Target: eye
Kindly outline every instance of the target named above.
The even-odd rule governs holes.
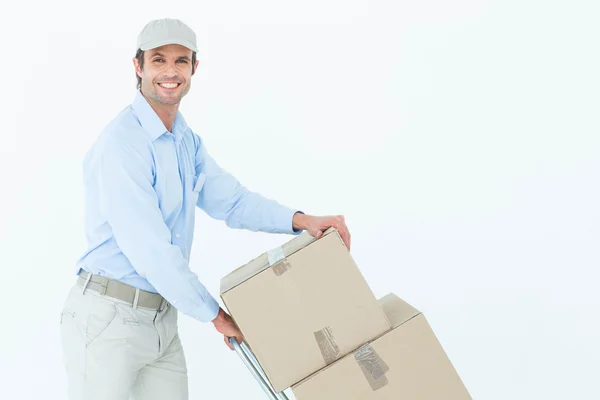
[[[178,62],[185,63],[187,64],[189,62],[186,60],[178,60]]]
[[[159,58],[152,60],[155,62],[160,62],[165,61],[163,59]]]

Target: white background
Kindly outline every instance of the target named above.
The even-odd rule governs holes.
[[[0,132],[2,311],[0,334],[0,399],[65,399],[66,382],[59,339],[59,317],[66,294],[74,282],[74,263],[85,249],[81,160],[104,126],[135,97],[135,78],[132,62],[137,34],[151,18],[179,17],[197,32],[200,66],[181,108],[190,126],[203,137],[215,159],[250,188],[311,214],[344,214],[353,236],[352,254],[377,297],[393,292],[423,311],[474,399],[600,399],[599,245],[600,219],[598,214],[600,169],[598,108],[600,104],[599,8],[596,1],[473,0],[369,1],[354,0],[141,2],[107,1],[97,3],[57,1],[20,4],[20,10],[7,11],[2,27],[3,128]],[[228,351],[213,327],[182,316],[180,330],[188,361],[191,399],[266,399],[235,354]],[[261,253],[285,242],[291,237],[232,230],[198,210],[191,267],[217,298],[220,277]]]

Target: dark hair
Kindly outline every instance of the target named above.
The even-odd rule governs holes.
[[[135,57],[138,61],[141,70],[143,70],[144,64],[144,51],[140,49],[138,49],[136,53]],[[196,73],[195,72],[196,54],[196,52],[192,52],[192,74]],[[136,72],[137,84],[137,88],[140,89],[141,87],[141,79],[137,73]]]

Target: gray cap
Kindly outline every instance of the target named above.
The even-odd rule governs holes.
[[[196,36],[193,30],[181,21],[176,19],[165,18],[151,21],[145,26],[139,35],[137,41],[137,48],[143,50],[148,50],[168,44],[178,44],[188,48],[193,51],[197,52]]]

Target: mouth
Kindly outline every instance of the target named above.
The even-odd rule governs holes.
[[[174,90],[178,88],[181,84],[182,83],[172,82],[162,82],[157,84],[159,86],[163,89],[168,90]]]

